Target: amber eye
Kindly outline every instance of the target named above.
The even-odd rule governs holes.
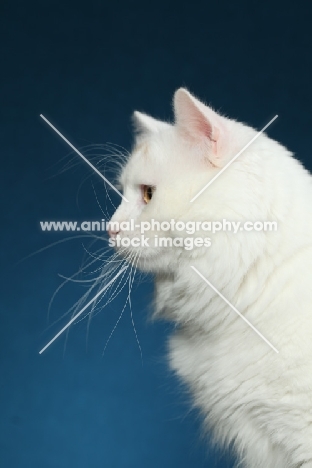
[[[152,198],[154,191],[155,191],[155,187],[150,185],[142,185],[142,193],[143,199],[146,204],[148,204]]]

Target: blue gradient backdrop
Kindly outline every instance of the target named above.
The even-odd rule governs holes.
[[[66,238],[65,234],[42,234],[38,220],[102,218],[92,188],[92,182],[103,205],[106,201],[105,191],[99,178],[81,161],[68,172],[61,172],[69,149],[38,116],[43,113],[80,148],[87,144],[113,142],[129,149],[131,144],[130,116],[134,109],[143,110],[159,118],[171,118],[171,99],[175,89],[183,85],[228,115],[260,128],[277,112],[280,117],[269,130],[269,134],[283,142],[311,169],[311,13],[308,2],[259,2],[254,0],[238,2],[118,2],[78,1],[2,2],[1,7],[1,195],[1,293],[0,467],[8,468],[148,468],[233,467],[233,459],[200,439],[200,417],[189,409],[189,396],[167,369],[165,356],[170,324],[149,322],[152,283],[148,280],[136,287],[132,298],[135,324],[143,353],[143,366],[127,308],[102,358],[102,351],[126,298],[126,291],[91,322],[88,340],[86,320],[72,326],[64,352],[65,337],[61,337],[42,356],[37,353],[66,321],[66,317],[47,330],[47,312],[49,300],[61,281],[59,273],[69,276],[78,269],[84,254],[81,239],[63,243],[18,263],[23,257],[55,241]],[[50,324],[66,312],[85,290],[81,285],[67,285],[58,295],[51,311]],[[112,214],[112,204],[106,206]]]

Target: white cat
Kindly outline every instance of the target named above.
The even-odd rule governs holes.
[[[123,200],[111,220],[120,222],[134,219],[136,223],[153,220],[206,221],[227,219],[233,221],[277,221],[278,229],[274,232],[257,231],[219,232],[209,235],[212,244],[188,250],[182,247],[128,247],[125,253],[133,255],[140,269],[155,273],[156,293],[155,314],[177,322],[177,330],[170,340],[169,353],[171,366],[188,385],[194,397],[194,404],[203,414],[206,428],[218,444],[233,447],[242,466],[250,468],[312,468],[312,177],[292,155],[277,142],[262,133],[194,202],[189,202],[257,133],[254,129],[218,114],[198,100],[185,89],[179,89],[174,96],[175,124],[163,123],[139,112],[134,113],[137,135],[135,147],[119,178],[128,202]],[[193,270],[192,265],[277,349],[277,353],[248,326],[214,290]],[[188,233],[170,229],[165,231],[150,231],[144,234],[151,240],[155,237],[190,237]],[[140,233],[136,231],[110,231],[111,238],[139,237]],[[207,232],[198,232],[193,235],[207,237]]]

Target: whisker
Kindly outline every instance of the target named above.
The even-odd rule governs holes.
[[[105,218],[109,219],[109,216],[107,212],[107,208],[106,211],[106,212],[105,214],[100,203],[99,202],[95,189],[93,184],[92,182],[93,191],[98,205],[104,217],[107,217]]]
[[[109,342],[117,327],[123,315],[125,309],[128,302],[129,297],[129,293],[126,300],[126,301],[120,314],[106,342],[102,355],[103,356],[105,352]],[[131,267],[130,272],[127,279],[131,276],[132,268],[133,270],[133,266],[131,263]],[[134,254],[133,254],[129,256],[130,259],[133,258]],[[121,289],[122,290],[126,283],[127,282],[125,282]],[[108,301],[111,302],[111,301],[112,300]]]
[[[104,270],[108,265],[105,268],[101,267],[102,274],[95,279],[93,279],[94,283],[82,297],[77,301],[60,317],[53,322],[48,328],[50,328],[61,320],[67,315],[73,311],[73,316],[79,308],[88,297],[93,290],[99,283],[103,284],[104,280],[109,278],[118,268],[123,262],[119,262],[119,264],[113,270],[106,272]],[[57,289],[53,295],[50,301],[49,308],[50,309],[53,301],[58,291],[69,281],[65,280]],[[80,273],[86,268],[87,268],[99,259],[95,258],[84,267],[83,267],[70,278],[72,278],[76,276]],[[113,257],[114,258],[117,254],[114,254]]]
[[[129,303],[130,313],[132,324],[136,339],[140,352],[142,367],[143,365],[143,358],[141,346],[139,341],[135,325],[134,323],[132,306],[131,297],[131,292],[134,279],[137,270],[137,266],[141,253],[139,250],[138,253],[135,259],[136,260],[137,260],[133,277],[131,285],[129,279]]]
[[[128,267],[129,266],[124,266],[117,274],[109,283],[105,285],[105,287],[101,290],[82,308],[80,312],[71,319],[55,336],[52,340],[50,340],[46,346],[44,346],[40,352],[39,350],[39,354],[42,354],[59,336],[74,322],[76,318],[82,314],[87,308],[88,306],[94,302],[97,298],[99,296],[110,286],[111,282],[112,282],[125,271]]]
[[[15,265],[16,266],[26,260],[42,252],[59,244],[75,239],[91,237],[96,237],[100,240],[104,240],[104,238],[102,237],[89,234],[84,234],[86,235],[82,235],[72,236],[67,238],[61,239],[50,244],[35,251],[19,260]]]

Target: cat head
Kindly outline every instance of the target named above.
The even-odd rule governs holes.
[[[201,102],[185,89],[181,88],[177,90],[174,96],[174,124],[166,123],[136,111],[133,116],[136,137],[132,153],[119,178],[127,202],[123,200],[111,220],[110,239],[142,239],[139,246],[123,246],[122,251],[132,259],[140,257],[138,265],[145,270],[154,272],[174,270],[185,261],[197,256],[208,255],[207,244],[190,249],[182,245],[173,246],[169,242],[161,247],[154,242],[156,238],[180,238],[209,237],[209,233],[198,232],[191,235],[185,231],[179,231],[171,224],[169,229],[152,229],[144,232],[145,244],[141,236],[140,227],[145,223],[154,220],[160,223],[173,221],[192,222],[225,218],[235,219],[249,215],[254,190],[258,196],[262,186],[258,184],[261,167],[259,163],[259,150],[265,153],[269,139],[264,135],[257,139],[252,148],[245,152],[226,169],[223,174],[192,202],[191,201],[198,193],[257,133],[254,129],[223,116]],[[135,227],[130,230],[120,227],[132,219]],[[256,203],[252,209],[257,212]],[[213,241],[209,250],[214,248]],[[119,222],[119,227],[113,225]]]

